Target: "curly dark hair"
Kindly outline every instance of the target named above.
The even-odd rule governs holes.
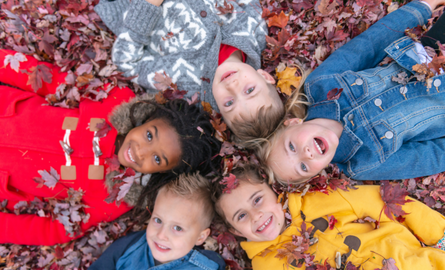
[[[178,99],[167,102],[164,106],[152,101],[141,101],[136,103],[131,107],[130,114],[130,118],[134,126],[138,125],[134,115],[135,109],[142,104],[150,104],[154,106],[154,110],[142,123],[156,119],[162,119],[167,121],[176,131],[180,138],[180,144],[182,152],[181,158],[182,162],[172,170],[162,173],[153,173],[148,184],[144,188],[140,196],[136,205],[134,214],[138,214],[138,218],[144,222],[150,215],[146,208],[152,210],[157,193],[160,188],[169,182],[175,180],[181,173],[192,173],[198,171],[203,175],[218,170],[220,161],[219,154],[222,143],[213,136],[215,131],[210,121],[210,117],[208,113],[203,111],[196,105],[189,105],[187,101]]]

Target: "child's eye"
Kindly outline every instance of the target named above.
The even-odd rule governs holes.
[[[301,169],[305,172],[307,172],[308,171],[307,166],[303,163],[301,163]]]
[[[152,135],[150,131],[149,132],[148,130],[146,135],[148,140],[151,141],[152,139]]]
[[[246,94],[248,94],[252,93],[255,89],[255,87],[252,87],[246,90]]]
[[[155,154],[154,159],[156,163],[156,164],[160,165],[161,161],[160,157],[156,155]]]
[[[226,107],[228,107],[232,105],[233,104],[233,100],[231,100],[227,102],[223,105]]]
[[[237,219],[238,221],[245,217],[247,215],[243,213],[244,214],[240,214]]]
[[[262,197],[261,196],[259,197],[257,197],[254,201],[255,206],[257,204],[261,201]]]
[[[172,228],[176,231],[179,231],[177,232],[184,230],[179,226],[175,226]]]
[[[295,152],[295,149],[292,143],[290,141],[289,145],[289,149],[293,152]]]
[[[155,218],[153,219],[155,223],[160,224],[163,222],[158,218]]]

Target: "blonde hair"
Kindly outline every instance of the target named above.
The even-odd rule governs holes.
[[[274,104],[268,107],[260,107],[256,116],[257,117],[250,117],[250,119],[246,119],[243,115],[236,116],[232,121],[230,128],[240,142],[240,144],[248,148],[251,147],[250,142],[258,138],[266,138],[272,133],[281,122],[284,117],[285,113],[285,108],[281,101],[279,101]],[[277,91],[276,86],[272,84],[268,84],[270,91]]]
[[[307,100],[307,98],[303,91],[304,89],[304,84],[305,80],[309,74],[311,70],[304,70],[301,66],[297,66],[301,74],[302,80],[301,78],[300,84],[296,91],[294,91],[289,99],[286,103],[285,108],[285,116],[282,120],[278,126],[270,136],[265,140],[257,140],[256,143],[251,142],[251,144],[255,144],[255,150],[256,154],[259,159],[262,166],[269,180],[269,185],[276,181],[285,186],[289,185],[289,182],[278,178],[268,164],[268,160],[271,152],[274,148],[277,142],[277,140],[281,135],[288,127],[283,123],[289,118],[299,118],[303,120],[306,119],[307,113],[307,108],[310,104]],[[304,182],[305,180],[300,181]]]
[[[182,198],[195,202],[197,206],[202,207],[202,223],[204,228],[208,228],[214,217],[214,208],[211,196],[210,182],[205,178],[198,173],[192,174],[181,174],[178,178],[173,181],[171,181],[162,187],[159,191],[165,190],[166,192],[170,192]]]

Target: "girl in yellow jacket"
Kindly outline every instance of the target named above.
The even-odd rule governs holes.
[[[445,217],[418,201],[412,199],[403,205],[402,210],[406,212],[405,220],[400,222],[389,218],[381,212],[385,205],[380,195],[378,186],[360,186],[353,190],[346,191],[338,190],[325,194],[320,192],[310,193],[303,196],[298,193],[289,194],[287,203],[288,209],[284,211],[281,203],[277,201],[277,196],[254,170],[245,169],[234,173],[237,179],[232,190],[216,182],[214,198],[217,212],[223,217],[232,233],[248,239],[240,244],[251,260],[254,270],[267,269],[317,269],[316,264],[331,265],[327,269],[334,269],[351,264],[362,269],[380,269],[386,264],[394,264],[399,269],[417,269],[421,270],[436,269],[445,269],[445,252],[432,246],[438,243],[444,235]]]

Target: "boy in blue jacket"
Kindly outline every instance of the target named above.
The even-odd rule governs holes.
[[[222,258],[216,253],[212,251],[194,249],[195,246],[202,245],[210,233],[209,226],[214,216],[214,212],[208,180],[197,174],[192,175],[181,175],[178,179],[167,184],[160,189],[157,196],[152,214],[145,232],[137,232],[116,240],[89,269],[155,269],[159,270],[176,269],[192,269],[221,270],[225,268],[225,264]]]

